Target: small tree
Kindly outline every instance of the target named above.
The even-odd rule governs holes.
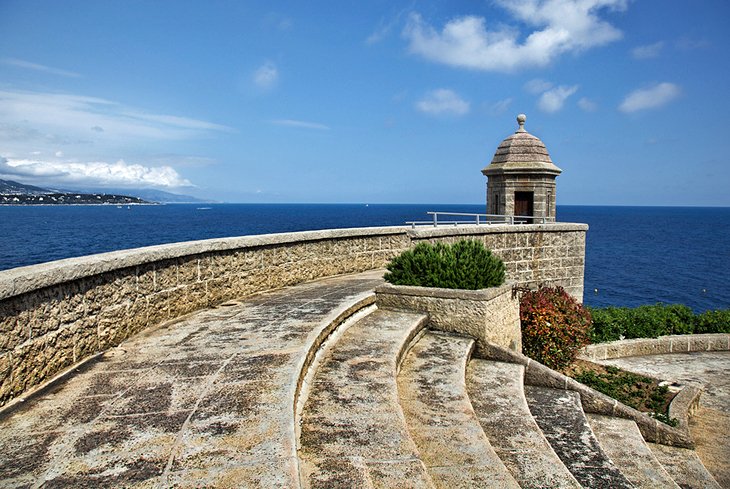
[[[396,285],[404,285],[475,290],[502,285],[505,279],[505,269],[502,260],[495,256],[480,242],[472,240],[461,240],[453,245],[421,243],[411,250],[407,250],[391,260],[387,267],[389,272],[385,274],[385,280]]]
[[[553,369],[559,370],[569,366],[575,359],[580,348],[589,343],[589,331],[591,324],[591,317],[589,312],[560,286],[554,287],[541,287],[537,290],[525,292],[520,301],[520,316],[522,333],[523,353]]]

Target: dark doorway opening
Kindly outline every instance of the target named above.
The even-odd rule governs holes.
[[[534,208],[534,192],[515,192],[515,199],[514,216],[533,216]],[[516,221],[524,221],[527,223],[532,223],[534,219],[523,219],[517,218]]]

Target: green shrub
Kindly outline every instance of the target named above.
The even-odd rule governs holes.
[[[730,309],[723,310],[715,310],[707,311],[695,317],[695,333],[730,333]]]
[[[626,338],[654,338],[665,335],[730,332],[730,310],[708,311],[696,316],[688,306],[674,304],[670,305],[658,304],[640,306],[635,308],[613,307],[590,309],[593,321],[591,332],[591,341],[596,342],[613,341]]]
[[[387,266],[389,272],[385,274],[385,280],[396,285],[404,285],[475,290],[502,285],[505,279],[505,270],[503,261],[486,249],[482,243],[471,240],[462,240],[452,245],[440,243],[420,243],[413,250],[409,250],[394,258]]]
[[[579,349],[589,343],[588,333],[591,323],[591,314],[561,287],[541,287],[537,290],[524,293],[520,302],[520,316],[522,332],[523,353],[553,369],[559,370],[568,366],[574,361]]]
[[[627,326],[630,322],[630,309],[625,307],[607,307],[605,308],[588,308],[592,318],[592,326],[590,332],[591,341],[594,343],[613,341],[625,336]]]

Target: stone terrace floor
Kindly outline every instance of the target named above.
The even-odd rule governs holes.
[[[675,381],[682,384],[704,385],[705,389],[700,399],[700,406],[690,419],[689,427],[699,456],[721,486],[730,489],[730,375],[730,352],[703,352],[681,353],[620,358],[601,362],[660,379]]]
[[[201,487],[217,485],[236,485],[248,480],[261,487],[296,487],[298,480],[293,402],[300,369],[308,350],[321,328],[332,321],[332,315],[368,295],[382,282],[382,271],[327,279],[265,293],[203,311],[129,339],[53,388],[30,400],[0,420],[0,487]]]

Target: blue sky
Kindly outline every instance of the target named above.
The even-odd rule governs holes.
[[[479,172],[490,161],[499,142],[516,129],[515,115],[522,112],[528,115],[526,129],[542,139],[563,173],[558,179],[558,204],[661,205],[730,205],[730,96],[730,4],[725,0],[545,0],[307,2],[63,1],[1,0],[0,13],[0,178],[60,187],[149,187],[230,202],[483,203],[486,178]]]

